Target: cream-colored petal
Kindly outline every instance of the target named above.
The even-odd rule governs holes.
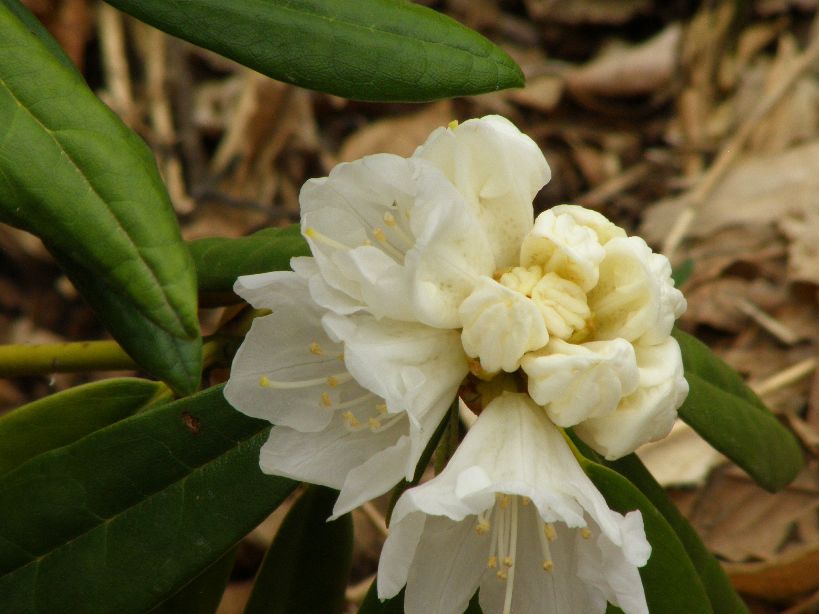
[[[272,423],[305,431],[322,431],[332,418],[334,408],[343,403],[352,407],[368,403],[374,406],[377,401],[373,395],[359,385],[348,372],[342,360],[343,346],[327,337],[320,320],[323,310],[310,300],[305,281],[290,271],[272,274],[240,278],[241,291],[258,305],[271,309],[270,315],[255,319],[233,362],[230,378],[224,392],[226,399],[236,408],[246,414]],[[264,298],[252,294],[263,292]]]
[[[554,338],[543,350],[526,354],[520,365],[528,377],[528,392],[535,402],[544,407],[551,420],[559,426],[570,427],[590,418],[606,415],[615,410],[622,398],[634,392],[639,382],[639,374],[634,350],[631,344],[622,339],[587,343],[580,345],[567,343]]]
[[[670,336],[664,343],[653,346],[634,346],[640,375],[640,384],[636,391],[622,399],[616,410],[605,416],[590,419],[576,426],[575,431],[584,441],[609,460],[614,460],[632,452],[642,444],[660,439],[669,433],[677,416],[677,410],[683,402],[688,392],[688,384],[684,378],[681,354],[676,340]]]
[[[584,226],[593,230],[597,236],[598,240],[601,245],[605,245],[610,239],[621,237],[626,237],[625,231],[620,227],[611,222],[603,215],[593,210],[576,205],[566,204],[561,204],[550,209],[555,216],[568,215],[572,217],[578,225]]]
[[[497,115],[467,121],[454,128],[442,128],[434,132],[413,156],[429,161],[442,171],[473,208],[489,238],[497,269],[516,265],[521,241],[531,228],[533,215],[532,202],[535,195],[550,179],[550,170],[538,146],[506,119]]]
[[[594,230],[579,223],[574,216],[567,213],[556,213],[552,210],[547,210],[538,216],[531,231],[522,242],[520,253],[520,264],[525,267],[539,265],[545,273],[551,272],[578,285],[585,293],[590,290],[598,283],[598,268],[606,253]]]
[[[408,411],[411,421],[417,425],[426,424],[425,415],[431,412],[438,414],[456,399],[457,389],[468,371],[467,360],[460,346],[457,331],[437,329],[420,324],[377,319],[363,314],[346,317],[328,313],[323,322],[326,331],[345,344],[344,360],[348,370],[361,385],[384,399],[390,412]],[[433,433],[424,433],[427,439]]]
[[[524,295],[509,289],[488,277],[482,277],[469,297],[461,304],[459,312],[463,329],[461,339],[465,353],[474,358],[479,358],[482,368],[486,371],[492,373],[502,370],[509,372],[517,370],[524,353],[542,348],[549,341],[549,334],[541,312],[533,301]]]

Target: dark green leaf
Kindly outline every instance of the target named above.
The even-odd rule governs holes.
[[[632,454],[607,464],[629,479],[651,502],[657,510],[661,513],[680,539],[703,584],[715,612],[721,614],[747,614],[748,610],[744,603],[734,590],[727,576],[719,563],[707,549],[695,531],[636,455]]]
[[[3,5],[27,27],[30,33],[34,35],[52,54],[61,63],[69,70],[76,71],[76,67],[60,45],[48,32],[36,17],[23,5],[17,0],[0,0],[0,5]]]
[[[404,588],[393,598],[382,602],[378,599],[376,583],[374,581],[359,609],[357,614],[404,614]]]
[[[679,343],[682,351],[686,379],[690,387],[690,392],[679,412],[681,418],[714,447],[740,466],[761,486],[770,491],[779,490],[792,481],[803,465],[802,452],[796,439],[777,419],[745,384],[737,373],[717,357],[703,344],[688,334],[676,330],[672,333]]]
[[[4,474],[31,458],[49,450],[72,443],[88,434],[135,413],[161,395],[167,388],[161,383],[133,378],[117,378],[79,386],[20,407],[0,418],[0,475]]]
[[[325,614],[341,614],[345,604],[345,590],[352,560],[353,530],[351,516],[347,514],[332,522],[327,522],[338,494],[335,490],[318,486],[310,486],[289,512],[267,553],[255,580],[253,589],[244,614],[288,614],[298,612],[313,612]]]
[[[677,535],[663,516],[641,492],[625,478],[613,470],[591,461],[582,461],[583,468],[614,510],[623,514],[636,509],[641,512],[647,538],[652,547],[651,557],[646,565],[639,570],[646,594],[649,611],[661,613],[670,612],[692,614],[710,614],[714,612],[699,576]]]
[[[258,468],[259,449],[265,439],[270,425],[246,417],[228,406],[219,387],[205,392],[138,415],[91,434],[73,444],[42,454],[0,477],[0,601],[6,611],[59,613],[144,612],[168,598],[218,559],[277,506],[295,487],[294,481],[263,475]]]
[[[100,301],[97,295],[87,297],[101,315],[115,303],[151,323],[151,333],[132,338],[132,330],[110,329],[115,338],[139,362],[184,394],[197,388],[200,375],[180,370],[175,360],[145,362],[146,357],[157,356],[170,343],[191,346],[186,354],[194,355],[198,349],[195,272],[152,155],[146,144],[93,95],[75,69],[67,67],[42,40],[45,34],[35,35],[6,2],[0,5],[0,39],[4,48],[0,58],[0,219],[38,235],[72,277],[80,267],[99,290],[117,297]]]
[[[134,360],[151,373],[164,379],[183,397],[199,387],[203,362],[201,337],[183,338],[168,334],[159,326],[140,311],[126,298],[109,285],[109,279],[99,275],[52,248],[52,252],[57,256],[63,269],[72,280],[76,288],[94,308],[99,318]]]
[[[692,273],[694,269],[694,261],[689,258],[673,269],[672,273],[672,277],[675,287],[679,288],[683,284],[685,283]]]
[[[516,63],[502,50],[477,33],[430,9],[402,0],[366,0],[325,2],[309,0],[107,0],[110,4],[164,31],[214,51],[281,81],[353,99],[379,101],[420,101],[481,93],[523,85],[523,75]]]
[[[226,301],[239,301],[238,297],[232,293],[233,286],[238,276],[282,270],[289,270],[291,257],[311,255],[308,246],[300,232],[298,224],[283,228],[270,228],[259,231],[247,237],[235,239],[221,238],[207,238],[195,240],[188,244],[196,268],[200,293],[223,295]]]
[[[151,610],[149,614],[210,614],[216,612],[226,587],[230,579],[236,556],[236,548],[233,548],[171,597]]]

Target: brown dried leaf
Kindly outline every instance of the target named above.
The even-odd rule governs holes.
[[[643,43],[630,47],[624,46],[610,47],[591,62],[567,74],[567,87],[573,93],[580,96],[631,97],[652,94],[667,86],[676,67],[682,29],[679,23],[674,23]]]
[[[819,590],[819,543],[815,542],[767,561],[750,563],[728,563],[723,566],[735,588],[744,594],[768,600],[783,600],[797,597],[811,591]]]
[[[365,126],[345,140],[339,152],[339,161],[352,161],[367,155],[377,153],[391,153],[406,157],[410,156],[418,146],[422,144],[431,131],[440,126],[445,126],[453,119],[451,101],[445,100],[429,105],[418,113],[380,120]]]
[[[583,23],[602,24],[621,24],[626,22],[636,15],[650,11],[651,5],[650,0],[526,0],[525,5],[532,18],[547,21],[551,21],[566,24],[579,24]]]

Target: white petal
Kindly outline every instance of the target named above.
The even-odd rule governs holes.
[[[368,402],[373,406],[377,401],[352,379],[340,358],[343,348],[328,337],[319,323],[323,310],[310,300],[304,280],[289,271],[281,273],[240,278],[241,291],[256,303],[271,309],[273,314],[255,319],[233,362],[230,378],[224,392],[226,399],[236,408],[248,415],[304,431],[317,431],[326,427],[333,415],[332,408],[342,403],[358,404]]]
[[[622,397],[631,394],[638,387],[639,377],[634,349],[631,344],[622,339],[586,343],[581,345],[568,343],[554,338],[543,350],[527,354],[520,365],[528,377],[528,391],[535,402],[543,406],[552,421],[562,427],[569,427],[589,418],[605,415],[615,410]]]
[[[340,416],[336,416],[326,429],[318,433],[304,433],[283,427],[274,427],[260,454],[260,467],[266,473],[322,485],[342,490],[333,515],[339,515],[366,501],[384,493],[402,479],[408,451],[407,424],[405,419],[376,434],[367,428],[351,431]]]
[[[579,224],[575,217],[565,212],[556,214],[554,209],[544,212],[538,216],[531,231],[525,238],[521,246],[520,255],[521,265],[525,267],[536,265],[541,266],[545,272],[552,272],[578,285],[586,293],[598,283],[598,268],[606,253],[593,229]]]
[[[609,221],[606,217],[595,211],[577,205],[563,204],[551,208],[550,210],[555,216],[568,215],[572,217],[578,225],[584,226],[593,230],[597,236],[599,243],[603,245],[613,238],[625,237],[626,233],[623,229]]]
[[[481,277],[472,294],[461,304],[459,311],[463,328],[461,338],[465,352],[470,356],[479,358],[483,369],[491,374],[502,369],[508,372],[516,371],[525,352],[539,349],[545,345],[549,336],[543,317],[535,303],[523,294],[509,289],[488,277]]]
[[[281,300],[278,296],[281,288],[296,284],[293,273],[289,271],[275,271],[260,274],[241,276],[236,280],[233,288],[234,292],[257,309],[271,309],[275,306],[281,305]]]
[[[418,159],[417,183],[418,191],[410,225],[417,243],[406,254],[405,266],[412,272],[413,300],[417,320],[432,326],[443,328],[459,328],[458,306],[470,293],[479,276],[492,274],[496,270],[491,243],[477,217],[461,196],[439,171]]]
[[[492,247],[497,268],[517,265],[519,245],[532,225],[532,200],[541,187],[550,180],[550,170],[538,146],[507,120],[497,115],[464,122],[453,129],[449,128],[436,130],[413,155],[430,161],[445,174],[476,212]]]
[[[475,521],[455,522],[441,517],[428,517],[410,569],[405,596],[404,606],[406,614],[447,614],[463,612],[477,588],[479,579],[483,573],[488,553],[488,540],[476,540]]]
[[[574,430],[584,441],[609,460],[617,459],[633,451],[642,444],[659,439],[667,435],[673,425],[679,407],[687,395],[688,385],[683,375],[682,361],[678,344],[674,338],[670,337],[663,343],[655,346],[635,346],[637,362],[640,373],[640,385],[634,393],[622,399],[616,410],[605,416],[591,419],[578,425]]]
[[[670,276],[670,268],[664,256],[652,253],[647,244],[640,237],[614,238],[605,245],[606,255],[600,265],[600,281],[588,295],[589,305],[595,316],[596,328],[595,336],[599,339],[609,339],[620,337],[632,342],[639,341],[647,345],[663,341],[670,333],[674,320],[685,309],[685,302],[680,292],[674,288]]]
[[[397,522],[393,516],[388,537],[384,544],[379,558],[378,571],[376,578],[378,595],[381,600],[396,596],[406,584],[416,549],[420,540],[427,518],[425,514],[416,512],[404,517],[401,522]]]
[[[457,331],[442,330],[415,323],[379,320],[365,314],[344,317],[328,313],[322,323],[331,336],[345,342],[344,360],[348,370],[360,384],[386,400],[389,412],[408,411],[412,421],[420,422],[428,412],[439,412],[455,400],[458,387],[468,371],[467,361],[460,346]]]
[[[648,610],[642,582],[637,567],[645,564],[652,549],[646,540],[640,511],[628,512],[625,518],[617,515],[624,543],[623,547],[613,544],[604,534],[598,534],[590,540],[576,539],[576,549],[578,556],[578,576],[587,583],[598,588],[608,601],[622,609],[627,614],[648,614]],[[629,555],[638,555],[639,563],[629,560]]]

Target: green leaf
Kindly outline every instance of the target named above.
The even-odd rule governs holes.
[[[133,359],[149,372],[164,379],[181,397],[189,394],[199,387],[203,362],[201,337],[183,338],[167,334],[163,329],[134,306],[132,302],[109,285],[109,279],[99,275],[52,248],[52,252],[58,258],[63,269],[83,296],[94,308],[99,318]]]
[[[118,378],[82,385],[20,407],[0,417],[0,475],[4,474],[31,458],[49,450],[72,443],[88,434],[134,414],[146,405],[162,398],[162,393],[168,389],[161,383],[133,378]]]
[[[761,486],[770,491],[779,490],[792,481],[802,467],[803,459],[800,447],[796,439],[777,419],[745,384],[737,373],[716,356],[704,344],[678,329],[672,333],[681,346],[686,379],[691,390],[679,411],[679,416],[714,447],[742,468]]]
[[[111,333],[133,357],[159,377],[168,380],[181,394],[196,389],[200,377],[179,369],[176,360],[158,357],[170,341],[187,347],[190,356],[198,351],[195,272],[150,149],[93,95],[75,69],[67,67],[44,41],[45,33],[31,34],[30,21],[22,21],[6,0],[0,6],[0,37],[4,49],[0,57],[0,220],[37,234],[73,279],[78,269],[101,290],[116,297],[101,301],[97,295],[87,296],[101,316],[114,303],[153,325],[149,333],[131,337],[132,330],[111,329]]]
[[[682,543],[704,586],[714,611],[720,614],[747,614],[749,610],[733,588],[727,576],[719,563],[707,549],[695,531],[636,455],[631,454],[616,461],[606,463],[628,479],[632,483],[647,497],[658,511],[663,515]]]
[[[0,477],[0,602],[8,612],[90,613],[146,611],[167,599],[213,563],[280,504],[296,485],[291,480],[263,475],[258,466],[259,450],[269,431],[267,423],[245,417],[227,404],[219,387],[127,419],[89,435],[75,443],[40,455]]]
[[[481,93],[522,86],[524,81],[520,68],[506,53],[479,34],[432,10],[403,0],[367,0],[324,2],[317,0],[143,0],[106,0],[112,5],[164,31],[216,52],[281,81],[353,99],[379,101],[422,101]]]
[[[290,269],[290,259],[295,256],[310,256],[309,247],[302,236],[298,224],[284,228],[270,228],[259,231],[249,236],[235,239],[223,238],[205,238],[192,241],[188,244],[197,272],[199,291],[206,294],[220,296],[223,301],[234,302],[240,299],[231,291],[238,276]]]
[[[0,0],[0,5],[3,5],[27,27],[30,33],[34,35],[52,54],[60,63],[68,69],[77,72],[77,68],[60,45],[48,32],[38,19],[23,5],[17,0]]]
[[[226,587],[230,579],[236,556],[236,548],[233,548],[171,597],[152,609],[149,614],[204,614],[216,612]]]
[[[376,582],[374,581],[366,595],[358,611],[358,614],[404,614],[404,588],[394,597],[383,602],[378,599]]]
[[[345,590],[352,560],[353,530],[351,516],[347,514],[331,522],[327,522],[338,494],[335,490],[319,486],[310,486],[290,510],[266,555],[255,580],[253,589],[244,614],[288,614],[296,612],[313,612],[325,614],[341,614],[345,605]]]
[[[625,478],[613,470],[601,465],[584,459],[581,463],[587,474],[604,496],[611,508],[623,514],[636,509],[641,512],[647,538],[652,547],[652,552],[647,564],[639,570],[645,591],[649,612],[684,612],[688,614],[710,614],[714,612],[699,576],[677,535],[667,521],[646,496]]]

